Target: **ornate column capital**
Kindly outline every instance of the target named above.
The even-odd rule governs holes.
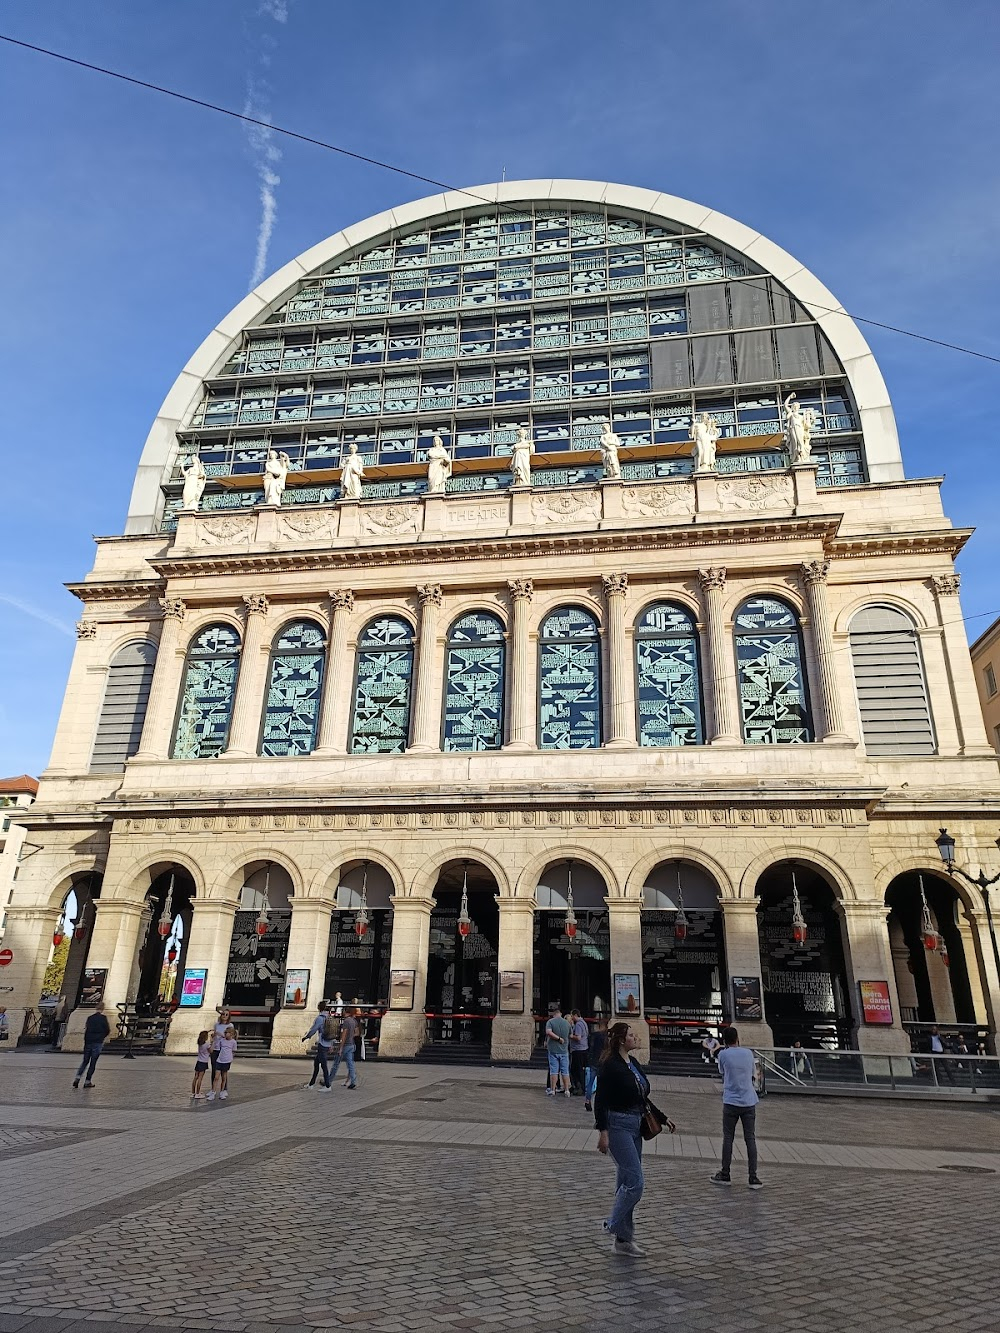
[[[443,591],[440,584],[427,584],[418,586],[417,591],[420,603],[422,607],[431,604],[439,608],[442,603]]]
[[[725,587],[727,574],[726,566],[699,569],[698,575],[701,586],[704,591],[715,589],[721,590]]]
[[[624,597],[628,589],[628,574],[623,572],[606,575],[602,577],[603,590],[606,597],[620,596]]]
[[[354,595],[353,590],[346,588],[331,590],[328,595],[331,607],[334,611],[341,609],[349,611],[353,610],[354,604]]]
[[[79,640],[91,640],[95,638],[97,633],[97,623],[92,620],[82,619],[75,624],[76,636]]]
[[[518,578],[508,580],[507,584],[511,600],[515,602],[524,600],[530,602],[533,597],[533,580]]]
[[[826,559],[815,559],[804,563],[800,567],[804,583],[808,587],[825,583],[828,577],[830,566],[830,561]]]
[[[260,615],[263,616],[267,614],[269,607],[269,602],[266,595],[258,593],[243,594],[242,600],[244,604],[246,616]]]
[[[931,576],[930,581],[934,592],[939,596],[958,595],[960,588],[960,574],[956,572],[948,574]]]
[[[184,619],[187,607],[183,599],[175,597],[163,597],[158,600],[165,620],[174,619],[180,622]]]

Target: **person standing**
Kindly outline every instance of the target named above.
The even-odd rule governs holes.
[[[634,1211],[642,1197],[643,1187],[641,1119],[647,1107],[672,1133],[675,1127],[669,1119],[649,1102],[650,1083],[645,1073],[631,1055],[639,1040],[629,1023],[615,1022],[608,1031],[606,1047],[600,1064],[594,1101],[595,1125],[599,1132],[597,1150],[604,1155],[610,1154],[616,1165],[616,1191],[611,1216],[603,1223],[604,1231],[614,1237],[613,1254],[627,1257],[641,1257],[646,1253],[634,1243]]]
[[[235,1028],[229,1024],[220,1040],[216,1058],[212,1089],[207,1095],[207,1100],[213,1101],[217,1094],[220,1100],[228,1099],[228,1077],[233,1059],[238,1048]]]
[[[215,1075],[220,1044],[225,1035],[226,1030],[230,1025],[230,1010],[227,1006],[217,1010],[219,1020],[214,1024],[210,1056],[213,1079]]]
[[[573,1009],[569,1016],[571,1027],[569,1041],[570,1065],[570,1082],[572,1095],[585,1095],[586,1073],[590,1034],[588,1024],[582,1017],[578,1009]]]
[[[735,1027],[729,1026],[723,1032],[724,1047],[716,1059],[723,1078],[723,1145],[721,1169],[710,1178],[712,1183],[721,1186],[731,1186],[730,1170],[736,1126],[741,1122],[747,1153],[750,1189],[764,1188],[757,1174],[758,1157],[755,1134],[755,1119],[758,1097],[753,1085],[754,1059],[752,1050],[740,1047],[738,1033]]]
[[[348,1072],[347,1090],[352,1090],[356,1088],[355,1044],[358,1032],[358,1019],[361,1010],[355,1009],[342,1017],[340,1029],[340,1043],[335,1057],[331,1075],[331,1082],[335,1079],[342,1059],[346,1061]]]
[[[0,1043],[4,1043],[9,1041],[9,1024],[6,1007],[0,1004]]]
[[[200,1100],[204,1099],[201,1089],[205,1073],[209,1067],[211,1052],[211,1035],[208,1030],[204,1030],[198,1034],[197,1043],[197,1054],[192,1083],[192,1100]]]
[[[79,1088],[80,1079],[86,1069],[85,1089],[93,1087],[93,1075],[104,1044],[110,1034],[110,1025],[104,1013],[104,1003],[98,1003],[85,1023],[83,1058],[73,1081],[73,1088]]]
[[[596,1020],[595,1027],[590,1036],[585,1086],[585,1110],[592,1111],[592,1100],[597,1081],[598,1069],[606,1046],[607,1034],[606,1030],[607,1026],[606,1019],[599,1015]]]
[[[331,1078],[329,1067],[327,1062],[332,1048],[337,1042],[339,1026],[339,1021],[333,1013],[328,1010],[326,1001],[320,1001],[316,1018],[302,1040],[305,1044],[313,1035],[317,1038],[311,1079],[303,1087],[314,1088],[321,1068],[324,1080],[322,1091],[330,1092]]]
[[[558,1088],[565,1096],[570,1097],[569,1062],[569,1047],[570,1025],[562,1015],[558,1001],[554,1006],[547,1023],[545,1032],[549,1072],[549,1085],[546,1090],[547,1096],[555,1096]]]

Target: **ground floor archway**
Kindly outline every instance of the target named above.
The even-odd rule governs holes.
[[[384,1006],[388,999],[393,922],[391,896],[395,890],[390,876],[382,866],[373,861],[347,861],[342,869],[337,891],[336,908],[331,915],[329,944],[324,982],[323,995],[327,1000],[365,1006]]]
[[[583,861],[566,859],[550,863],[543,871],[535,890],[537,908],[534,914],[532,949],[532,1011],[541,1025],[557,1003],[564,1014],[575,1008],[591,1022],[607,1018],[611,1011],[610,937],[606,883],[598,871]]]
[[[499,934],[498,884],[490,869],[472,859],[448,861],[440,870],[433,892],[434,905],[430,916],[425,1009],[427,1017],[427,1035],[430,1045],[442,1043],[488,1047],[491,1037],[490,1025],[497,1008],[497,969]]]
[[[985,1022],[981,977],[971,927],[965,915],[964,904],[952,884],[933,871],[910,871],[896,877],[886,891],[889,936],[895,978],[904,1023],[914,1033],[930,1024],[974,1025]]]

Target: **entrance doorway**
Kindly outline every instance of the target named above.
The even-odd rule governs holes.
[[[533,962],[533,1013],[543,1027],[551,1008],[558,1002],[564,1014],[575,1008],[590,1021],[608,1018],[611,1012],[610,933],[606,900],[607,888],[603,877],[587,863],[577,860],[563,860],[552,863],[543,871],[535,891],[538,907],[534,919]],[[572,936],[566,927],[571,903],[576,929]]]
[[[488,1049],[491,1039],[491,1023],[497,1007],[497,969],[499,934],[498,885],[490,870],[473,860],[448,862],[441,870],[433,893],[435,904],[431,914],[426,993],[428,1040],[432,1043],[459,1043]]]
[[[195,885],[189,872],[181,866],[169,866],[154,877],[146,900],[144,937],[138,951],[138,977],[134,992],[136,999],[136,1012],[140,1017],[171,1012],[178,995],[191,919]]]
[[[391,898],[395,886],[384,867],[369,861],[350,861],[342,868],[336,899],[338,908],[332,913],[328,954],[323,995],[330,1001],[340,994],[344,1002],[352,1005],[385,1007],[388,999],[393,917]]]
[[[985,1013],[976,1014],[976,990],[982,995],[970,925],[964,918],[961,900],[953,887],[932,871],[910,871],[892,880],[885,897],[889,909],[888,928],[902,1019],[911,1032],[924,1024],[974,1025],[985,1018]]]
[[[270,1046],[273,1017],[281,1005],[291,922],[290,897],[294,888],[288,872],[277,863],[256,861],[246,866],[232,933],[224,997],[224,1004],[230,1008],[239,1033],[241,1053],[245,1055],[265,1054]]]

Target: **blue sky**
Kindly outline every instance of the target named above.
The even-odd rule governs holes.
[[[507,178],[559,176],[610,180],[665,190],[715,207],[766,233],[818,274],[851,311],[1000,355],[997,246],[1000,29],[993,0],[950,6],[918,0],[757,0],[636,0],[624,6],[562,0],[520,6],[463,0],[347,5],[340,0],[104,1],[99,5],[38,0],[0,12],[0,31],[239,109],[248,101],[280,123],[459,186]],[[196,344],[247,291],[261,240],[261,153],[236,122],[9,47],[0,47],[0,169],[6,188],[0,223],[5,318],[1,323],[5,483],[0,489],[0,774],[41,771],[46,764],[72,652],[79,605],[62,587],[92,564],[92,535],[121,532],[139,449],[163,396]],[[964,610],[974,639],[999,611],[997,501],[990,402],[1000,397],[1000,366],[866,327],[894,399],[908,476],[948,475],[944,504],[954,523],[979,528],[962,561]],[[290,141],[279,141],[281,160],[263,163],[276,177],[266,272],[352,221],[432,190],[413,181]]]

